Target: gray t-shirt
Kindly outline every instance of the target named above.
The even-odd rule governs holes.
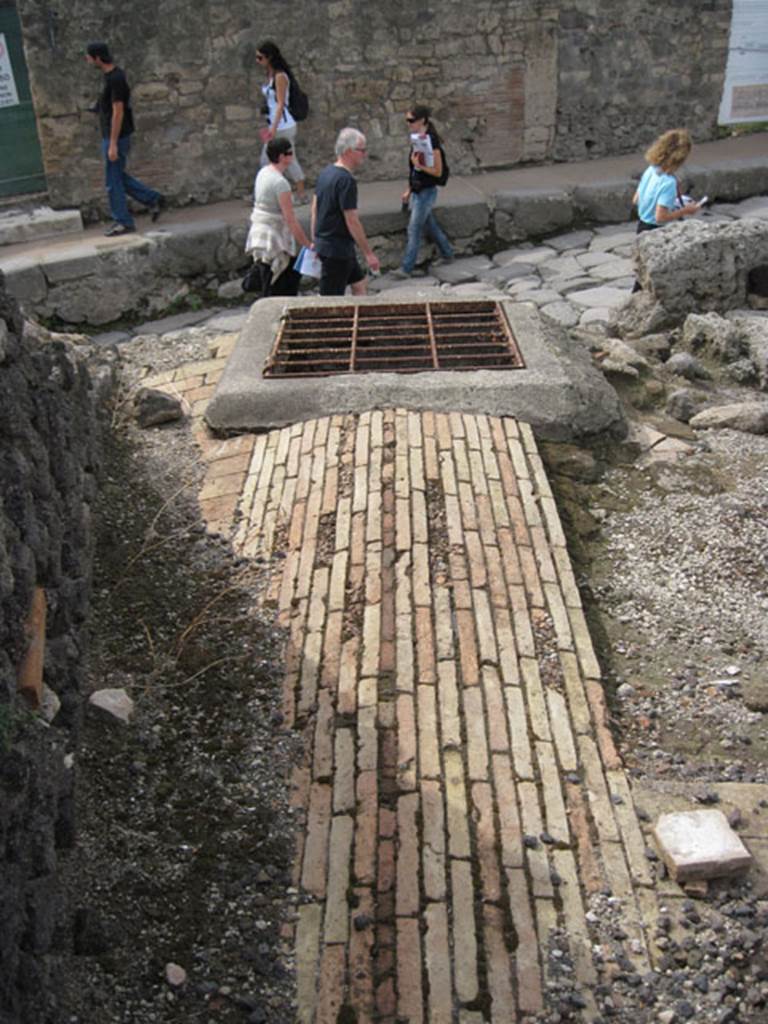
[[[282,211],[279,202],[280,193],[291,191],[291,185],[283,175],[270,164],[259,171],[255,180],[254,193],[254,202],[267,212],[281,215]]]

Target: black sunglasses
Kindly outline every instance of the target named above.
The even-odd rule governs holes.
[[[405,120],[409,123],[413,123],[420,119],[412,116],[406,116]]]

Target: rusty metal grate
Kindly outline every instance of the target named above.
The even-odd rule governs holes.
[[[296,308],[287,310],[282,319],[275,343],[265,365],[263,375],[267,378],[300,377],[372,372],[412,372],[490,369],[507,370],[524,368],[524,363],[502,305],[491,301],[433,302]]]

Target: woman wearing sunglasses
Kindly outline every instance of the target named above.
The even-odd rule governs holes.
[[[270,41],[265,41],[257,48],[256,59],[265,71],[266,81],[262,88],[264,99],[264,111],[267,116],[267,127],[262,132],[263,145],[260,161],[261,167],[265,167],[268,161],[266,144],[273,139],[280,137],[288,139],[294,151],[294,160],[287,177],[296,184],[297,203],[302,204],[308,202],[310,198],[305,194],[304,174],[295,152],[297,125],[289,110],[289,101],[291,78],[291,70],[276,44]]]
[[[406,122],[411,140],[409,155],[409,184],[402,196],[403,203],[408,205],[410,216],[408,227],[406,248],[400,268],[393,272],[393,276],[402,279],[410,277],[417,261],[421,239],[424,232],[433,239],[440,252],[442,259],[434,262],[447,262],[453,259],[453,250],[448,239],[438,224],[432,212],[437,196],[437,183],[442,179],[445,162],[445,157],[441,139],[430,119],[431,110],[423,105],[416,105],[406,115]],[[413,136],[421,136],[421,140],[414,140]]]
[[[242,284],[245,290],[260,292],[259,297],[297,295],[301,277],[293,266],[298,244],[310,248],[311,241],[298,221],[292,204],[291,187],[286,177],[293,160],[292,146],[287,138],[278,137],[269,141],[266,146],[268,164],[257,173],[254,189],[254,203],[245,251],[253,257],[254,265]]]

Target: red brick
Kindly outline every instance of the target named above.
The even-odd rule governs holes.
[[[354,877],[358,884],[372,885],[376,880],[376,864],[378,817],[378,791],[376,771],[363,771],[358,775],[356,788],[357,804],[354,861]]]
[[[429,778],[440,778],[441,770],[439,751],[439,739],[437,723],[436,694],[434,685],[419,685],[418,690],[418,736],[419,758],[419,772],[422,777]]]
[[[510,761],[507,755],[497,754],[492,757],[493,782],[499,817],[502,862],[505,867],[522,867],[524,861],[522,839],[522,832],[517,803],[516,789],[512,777]]]
[[[343,623],[343,612],[337,611],[328,613],[326,624],[323,651],[322,671],[320,680],[321,686],[330,687],[334,693],[336,691],[340,671],[341,651],[341,639]]]
[[[399,918],[397,922],[397,962],[398,1016],[412,1024],[420,1024],[424,1021],[421,976],[422,963],[419,924],[417,919]]]
[[[334,712],[331,694],[326,690],[320,690],[318,695],[317,710],[315,718],[313,763],[312,770],[315,781],[322,781],[329,780],[333,773],[333,736]]]
[[[421,846],[425,897],[429,900],[446,900],[445,853],[445,828],[442,787],[439,781],[421,780],[422,841]]]
[[[480,865],[483,901],[496,902],[501,898],[501,879],[497,853],[497,844],[494,821],[493,795],[491,787],[488,783],[474,783],[472,787],[472,796],[475,814],[475,830],[477,854]]]
[[[400,694],[397,699],[397,726],[398,748],[398,763],[397,768],[398,786],[401,791],[410,791],[416,788],[417,746],[416,723],[413,697],[409,694]]]
[[[515,1022],[518,1018],[516,1012],[513,986],[510,971],[510,958],[507,950],[504,932],[504,915],[499,908],[486,905],[483,909],[483,929],[489,992],[491,997],[494,1014],[494,1018],[501,1022]]]
[[[453,859],[451,863],[453,915],[454,968],[456,992],[459,1000],[464,1003],[470,1002],[476,999],[478,994],[477,954],[477,939],[475,927],[474,904],[474,894],[471,864],[467,861]]]
[[[585,682],[586,694],[593,713],[595,724],[595,732],[602,759],[606,769],[620,769],[622,765],[621,759],[616,749],[608,724],[608,715],[603,687],[600,682],[588,678]]]
[[[369,888],[356,888],[354,892],[355,904],[351,914],[353,924],[350,930],[349,955],[349,1002],[357,1014],[358,1024],[365,1024],[373,1019],[374,1006],[373,951],[375,932],[372,926],[359,929],[354,926],[354,919],[362,915],[373,921],[375,910],[373,895]]]
[[[418,672],[418,680],[422,683],[434,683],[436,679],[436,673],[433,630],[431,612],[429,607],[415,608],[415,624]]]
[[[436,1023],[443,1022],[447,1023],[453,1020],[453,1006],[447,910],[444,903],[428,904],[425,914],[427,927],[424,939],[425,955],[429,985],[429,1020]],[[513,1016],[508,1018],[510,1022],[514,1020]]]
[[[397,1007],[397,1000],[395,992],[394,981],[393,977],[387,977],[377,985],[376,992],[376,1004],[377,1020],[382,1021],[386,1020],[393,1022]],[[317,1024],[321,1024],[318,1020]]]
[[[356,637],[345,642],[342,648],[340,668],[338,680],[338,691],[337,710],[340,715],[354,715],[357,705],[357,687],[358,677],[357,662],[359,642]]]
[[[471,531],[465,531],[465,540],[469,569],[470,582],[472,587],[484,587],[487,582],[487,577],[483,547],[478,533]]]
[[[479,665],[474,625],[474,616],[469,610],[457,609],[456,616],[461,667],[463,684],[467,686],[477,685],[479,681]]]
[[[377,890],[379,894],[394,890],[395,882],[395,847],[393,839],[380,839],[378,846]]]
[[[466,734],[466,741],[468,777],[473,780],[487,780],[489,765],[482,692],[480,687],[464,688],[463,695],[463,709]]]
[[[320,964],[320,979],[318,1001],[314,1024],[337,1024],[338,1016],[345,999],[346,947],[342,945],[330,945],[323,948]]]
[[[398,799],[398,838],[396,880],[396,912],[398,916],[416,915],[419,909],[419,848],[417,824],[417,816],[419,808],[419,797],[417,793],[410,793]]]
[[[482,668],[482,683],[487,711],[489,748],[493,752],[505,752],[509,750],[509,741],[506,722],[506,711],[503,694],[498,672],[495,667],[487,665]]]
[[[311,786],[306,841],[302,871],[302,886],[307,892],[320,898],[325,898],[328,851],[327,847],[331,813],[332,789],[328,784],[316,783]]]

